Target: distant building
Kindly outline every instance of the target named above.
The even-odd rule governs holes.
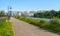
[[[16,12],[12,14],[15,16],[21,16],[21,12]]]
[[[21,12],[17,11],[19,12],[16,11],[12,14],[15,16],[32,16],[36,13],[34,12],[26,12],[28,11]]]
[[[25,11],[21,13],[22,15],[20,16],[28,16],[28,13],[29,12]]]
[[[32,12],[25,12],[27,11],[23,12],[20,14],[23,16],[33,16],[35,14]]]
[[[21,16],[21,12],[17,12],[16,14],[17,16]]]

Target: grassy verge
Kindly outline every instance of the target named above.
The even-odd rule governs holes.
[[[26,22],[30,23],[34,25],[36,25],[42,28],[49,29],[55,32],[60,32],[60,19],[58,18],[53,18],[53,19],[49,21],[43,20],[32,20],[34,19],[23,17],[17,16],[14,18],[20,19],[18,20],[22,20]]]
[[[12,24],[10,22],[6,22],[6,19],[0,19],[0,36],[13,36]]]

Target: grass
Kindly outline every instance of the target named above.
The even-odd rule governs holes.
[[[13,36],[14,34],[13,35],[12,24],[10,22],[6,22],[6,19],[0,19],[0,36]]]

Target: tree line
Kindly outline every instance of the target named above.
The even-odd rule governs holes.
[[[39,11],[39,13],[36,13],[35,12],[34,17],[43,18],[51,18],[56,17],[60,18],[60,9],[59,11],[51,10],[49,11],[42,11],[44,12]]]

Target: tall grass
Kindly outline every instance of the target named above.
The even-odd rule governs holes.
[[[10,22],[6,22],[6,21],[5,17],[4,19],[0,19],[0,36],[13,36],[12,24]]]

